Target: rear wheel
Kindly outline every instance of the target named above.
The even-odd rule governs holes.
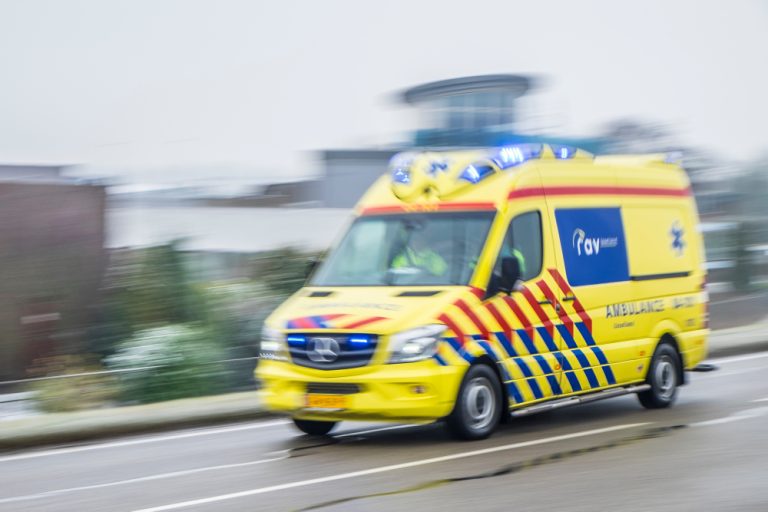
[[[332,429],[336,426],[337,422],[327,421],[305,420],[294,418],[292,419],[296,427],[303,432],[311,436],[324,436],[331,432]]]
[[[681,381],[680,368],[680,358],[676,349],[670,343],[660,343],[657,348],[652,359],[646,382],[651,386],[649,390],[638,393],[638,398],[643,407],[651,409],[664,408],[671,406],[676,398],[678,385]]]
[[[498,424],[502,411],[502,394],[498,378],[492,369],[485,365],[476,365],[469,368],[461,384],[453,411],[445,420],[450,433],[456,438],[468,440],[476,440],[488,437],[495,429]]]

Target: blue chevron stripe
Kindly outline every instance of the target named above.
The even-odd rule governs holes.
[[[558,331],[564,340],[568,348],[574,349],[578,347],[578,345],[576,341],[572,335],[568,330],[565,325],[560,324],[556,326]]]
[[[525,330],[519,329],[515,331],[520,339],[521,339],[527,350],[529,354],[534,354],[539,353],[533,341]]]
[[[592,346],[596,344],[591,332],[587,329],[586,325],[582,322],[577,322],[575,325],[588,346]]]
[[[463,358],[470,363],[474,360],[474,357],[463,349],[459,343],[457,338],[453,337],[445,337],[444,340],[448,342],[451,347]]]
[[[513,346],[511,342],[503,332],[497,332],[493,334],[497,337],[497,338],[506,351],[508,356],[512,357],[516,357],[517,353]]]
[[[580,391],[582,388],[577,376],[574,374],[573,369],[570,363],[563,353],[558,353],[558,359],[564,371],[564,373],[569,382],[570,386],[573,391]]]
[[[508,395],[512,397],[513,401],[516,403],[520,403],[524,402],[524,400],[516,385],[512,382],[507,382],[506,384],[508,392]]]
[[[548,349],[552,352],[557,351],[558,349],[552,337],[545,327],[536,327],[536,330],[541,338],[543,339]]]

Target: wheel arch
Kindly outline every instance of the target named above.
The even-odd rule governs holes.
[[[502,414],[500,418],[501,423],[505,423],[509,421],[509,398],[507,388],[498,365],[503,364],[503,363],[495,361],[487,354],[484,354],[477,357],[475,357],[470,366],[481,365],[485,365],[491,368],[498,380],[501,391],[502,404]]]
[[[687,382],[685,370],[685,364],[683,359],[683,355],[680,349],[676,336],[670,332],[665,332],[660,336],[655,348],[654,351],[662,344],[668,344],[674,348],[678,356],[678,385],[683,385]]]

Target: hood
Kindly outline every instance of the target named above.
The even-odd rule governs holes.
[[[266,321],[270,327],[282,330],[355,330],[368,333],[384,335],[435,322],[436,317],[458,298],[466,295],[470,288],[466,286],[435,287],[427,286],[417,287],[361,287],[303,288],[295,294],[274,311]]]

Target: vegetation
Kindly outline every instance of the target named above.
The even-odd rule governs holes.
[[[118,381],[120,399],[130,402],[149,402],[202,395],[254,387],[253,373],[261,329],[265,318],[279,303],[302,286],[310,254],[287,248],[247,257],[239,274],[228,279],[206,281],[190,270],[187,259],[196,257],[180,250],[177,243],[142,250],[113,252],[107,275],[102,304],[89,334],[89,350],[101,356],[110,370],[120,370]]]
[[[46,412],[65,412],[104,407],[113,403],[117,397],[118,389],[116,380],[111,375],[96,373],[105,370],[93,356],[83,355],[67,355],[45,358],[37,361],[34,367],[29,370],[30,377],[67,377],[33,382],[29,389],[35,393],[39,408]]]

